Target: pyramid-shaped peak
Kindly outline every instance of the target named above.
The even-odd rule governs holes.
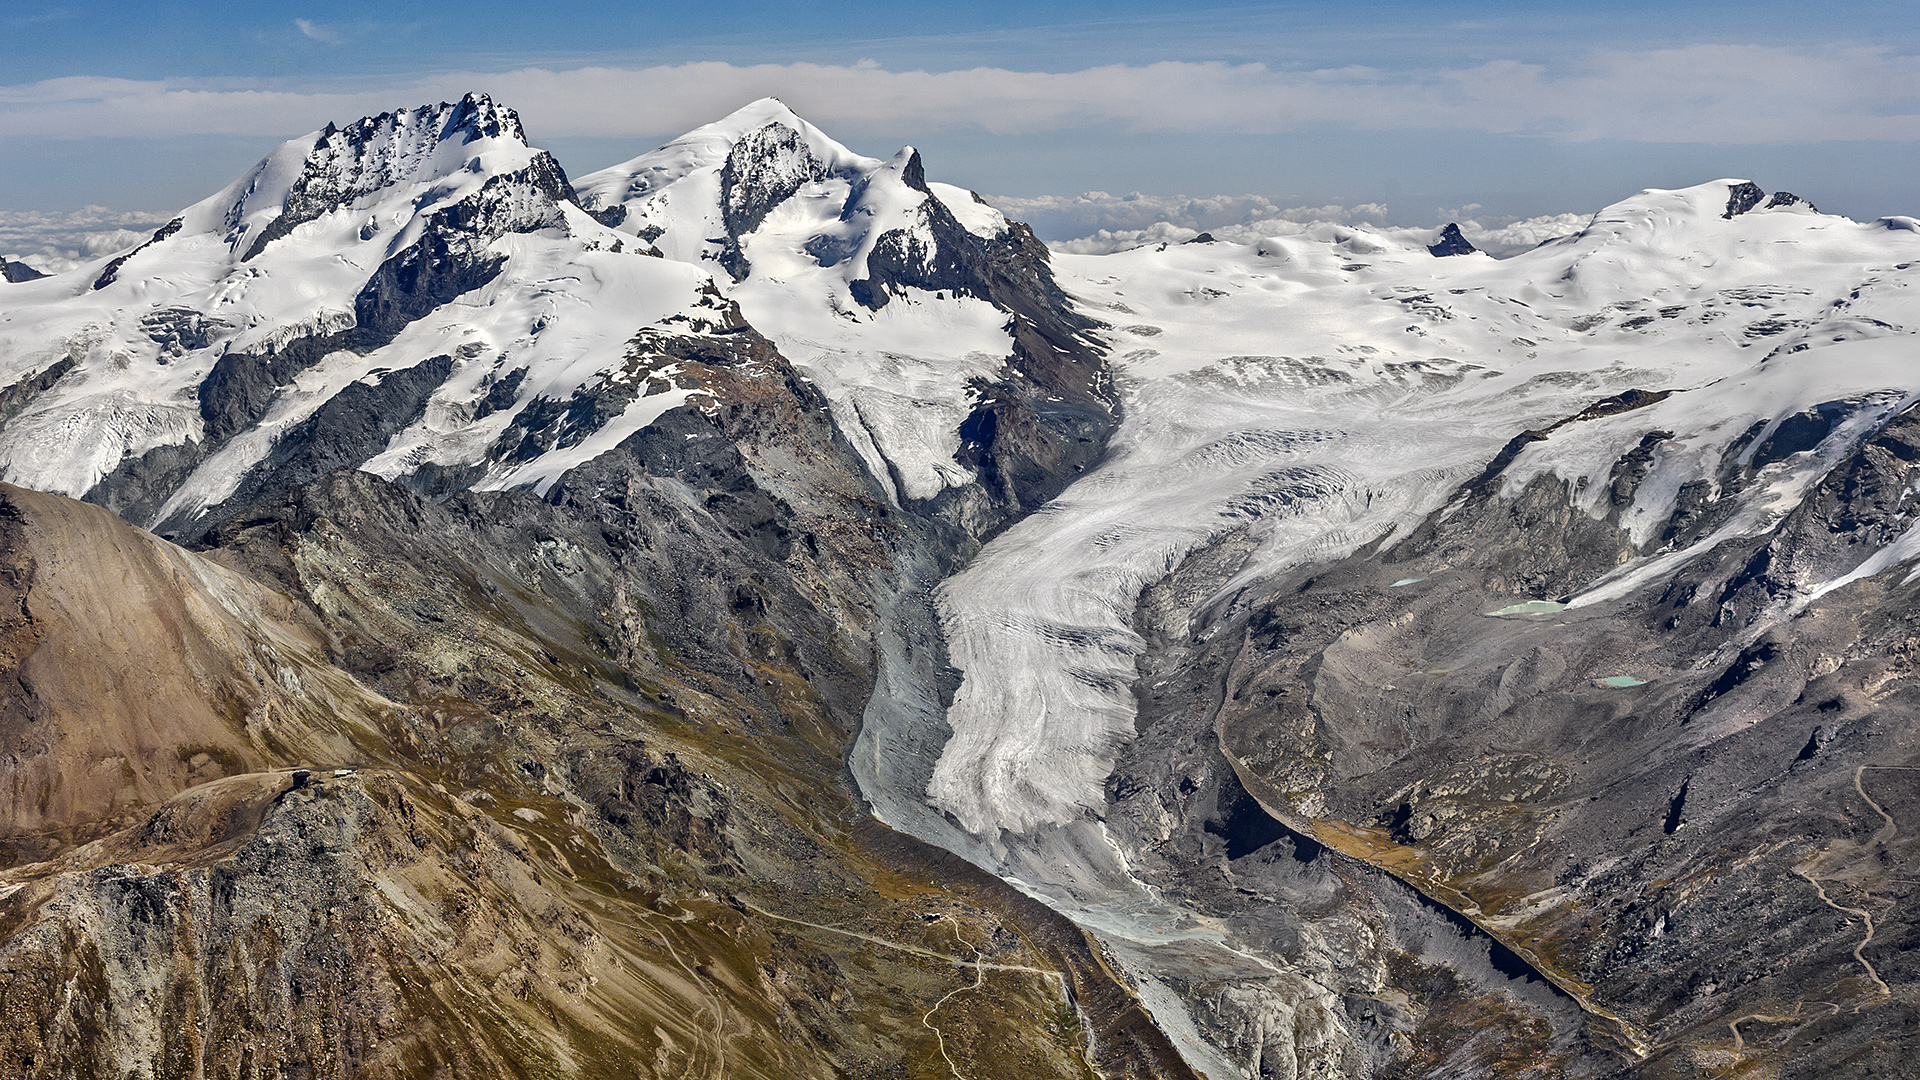
[[[518,114],[511,108],[495,103],[489,94],[481,93],[468,93],[452,106],[442,135],[443,139],[456,133],[464,135],[466,141],[482,138],[506,138],[525,143],[525,132]]]
[[[694,129],[646,157],[651,158],[674,149],[693,150],[702,157],[725,158],[735,144],[753,134],[775,126],[793,130],[819,160],[833,166],[848,165],[870,168],[875,162],[854,153],[798,114],[779,98],[769,96],[750,102],[717,121]]]
[[[718,129],[744,134],[775,123],[799,129],[812,126],[795,112],[778,97],[767,96],[748,103],[717,121],[698,130]]]
[[[917,148],[907,144],[882,166],[884,170],[898,175],[903,183],[908,187],[924,193],[929,191],[926,183],[923,164]]]

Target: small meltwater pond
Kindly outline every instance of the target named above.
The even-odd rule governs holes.
[[[1616,688],[1627,688],[1645,685],[1647,680],[1625,675],[1615,675],[1596,679],[1597,684],[1605,687]]]
[[[1498,616],[1548,614],[1560,612],[1568,606],[1563,602],[1545,600],[1533,600],[1509,606],[1487,613],[1491,616]]]

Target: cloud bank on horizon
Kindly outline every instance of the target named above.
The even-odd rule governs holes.
[[[1431,242],[1431,228],[1396,226],[1394,212],[1380,203],[1284,207],[1258,195],[1196,197],[1137,194],[1116,195],[1097,191],[1071,197],[1050,196],[1032,197],[988,196],[989,201],[1012,219],[1029,222],[1043,236],[1068,237],[1049,244],[1056,251],[1078,254],[1103,254],[1160,243],[1185,243],[1204,232],[1222,242],[1251,243],[1269,237],[1305,234],[1316,226],[1337,225],[1385,233],[1418,233],[1422,244]],[[1484,207],[1472,204],[1438,212],[1436,216],[1458,223],[1474,247],[1499,257],[1530,249],[1547,240],[1577,232],[1587,224],[1592,214],[1564,213],[1523,218],[1483,213]]]
[[[1298,176],[1277,179],[1264,195],[1034,194],[1103,182],[1097,176],[1047,177],[1045,167],[1023,173],[1005,153],[968,179],[1062,251],[1095,252],[1179,240],[1210,230],[1223,239],[1282,234],[1321,222],[1388,228],[1458,220],[1476,245],[1499,254],[1523,249],[1583,225],[1586,214],[1538,212],[1581,208],[1590,211],[1641,186],[1675,186],[1733,174],[1741,167],[1699,154],[1706,164],[1630,173],[1631,184],[1615,191],[1616,179],[1555,195],[1544,205],[1482,207],[1467,200],[1516,177],[1538,189],[1549,185],[1529,163],[1498,160],[1503,147],[1783,148],[1806,159],[1833,145],[1877,146],[1875,160],[1909,159],[1920,137],[1920,56],[1873,44],[1688,44],[1646,48],[1564,47],[1535,60],[1455,58],[1426,66],[1189,60],[1096,64],[1058,71],[979,65],[955,70],[850,62],[521,65],[508,70],[451,69],[425,74],[350,74],[305,81],[257,76],[152,79],[70,75],[0,86],[0,149],[257,138],[263,155],[276,140],[404,105],[451,99],[475,89],[518,109],[536,143],[542,140],[633,140],[632,154],[768,94],[845,140],[944,136],[964,148],[1057,141],[1056,159],[1101,143],[1119,150],[1081,171],[1127,165],[1178,139],[1220,155],[1241,153],[1263,138],[1342,131],[1377,144],[1408,140],[1406,150],[1375,149],[1347,177],[1299,197]],[[57,271],[116,250],[177,207],[139,176],[126,176],[127,197],[87,194],[141,211],[27,209],[45,205],[0,188],[0,253]],[[1464,171],[1455,161],[1451,200],[1402,198],[1352,177],[1398,155],[1416,170],[1429,164],[1412,140],[1477,138],[1492,151],[1463,149],[1456,156],[1480,162]],[[1218,174],[1203,156],[1159,162],[1157,175],[1114,177],[1118,183],[1261,187],[1267,176]],[[297,18],[290,27],[317,48],[332,49],[346,39],[340,27]],[[1901,203],[1912,190],[1911,170],[1875,168],[1883,190]],[[232,178],[208,173],[201,196]]]
[[[1201,131],[1229,134],[1272,134],[1317,124],[1369,130],[1458,130],[1559,139],[1766,145],[1843,140],[1920,141],[1920,58],[1873,46],[1696,45],[1637,51],[1595,49],[1554,65],[1497,59],[1468,66],[1395,71],[1359,65],[1298,71],[1257,63],[1187,62],[1102,65],[1061,72],[982,67],[948,71],[892,70],[874,62],[749,64],[710,61],[642,67],[521,68],[505,72],[454,71],[347,86],[284,87],[265,80],[141,79],[71,76],[0,87],[0,136],[288,135],[377,111],[484,90],[517,109],[533,131],[554,137],[654,137],[699,125],[759,96],[779,95],[814,122],[844,134],[967,129],[998,135],[1024,135],[1110,124],[1126,132]]]

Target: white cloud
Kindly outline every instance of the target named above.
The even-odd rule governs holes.
[[[22,261],[42,272],[57,273],[141,243],[168,218],[147,213],[115,211],[99,206],[88,206],[69,213],[0,210],[0,253],[13,261]]]
[[[1199,232],[1266,220],[1301,222],[1331,221],[1341,223],[1384,220],[1387,212],[1383,205],[1368,202],[1351,208],[1337,205],[1283,208],[1268,198],[1260,195],[1158,196],[1135,192],[1119,196],[1094,190],[1077,196],[1042,196],[1038,197],[986,196],[996,207],[1019,220],[1032,224],[1041,235],[1078,236],[1101,230],[1142,229],[1164,224]]]
[[[1548,240],[1578,232],[1586,227],[1594,215],[1588,214],[1563,213],[1516,220],[1499,219],[1501,223],[1489,225],[1471,218],[1459,221],[1463,234],[1474,246],[1497,256],[1512,254],[1531,249]]]
[[[848,136],[959,129],[1018,135],[1115,124],[1134,131],[1197,131],[1261,134],[1320,123],[1369,130],[1472,130],[1576,140],[1608,139],[1725,144],[1791,144],[1837,139],[1920,140],[1920,58],[1875,48],[1703,45],[1635,52],[1594,50],[1554,67],[1505,59],[1467,68],[1396,72],[1360,66],[1295,72],[1253,64],[1167,62],[1044,72],[983,68],[944,72],[892,71],[867,61],[851,65],[694,63],[638,68],[522,69],[503,73],[455,72],[400,78],[350,89],[290,89],[268,85],[73,77],[0,87],[0,135],[287,134],[402,105],[449,99],[478,88],[519,109],[536,136],[650,137],[694,127],[761,95],[777,94],[815,122]],[[302,19],[298,25],[310,36],[336,33]]]

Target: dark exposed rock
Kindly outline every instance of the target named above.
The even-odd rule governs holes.
[[[308,417],[284,431],[264,459],[248,471],[233,494],[219,506],[163,523],[161,528],[184,528],[201,515],[218,520],[237,512],[269,492],[301,486],[343,467],[350,467],[378,454],[395,435],[421,418],[429,398],[452,371],[452,357],[444,355],[429,358],[409,368],[381,375],[375,384],[357,380],[326,401]]]
[[[456,141],[463,144],[482,138],[525,139],[515,112],[494,104],[486,95],[468,95],[459,102],[417,111],[419,131],[401,124],[399,113],[386,113],[362,119],[342,129],[329,125],[316,141],[300,175],[292,183],[280,214],[253,238],[242,261],[256,258],[272,241],[287,236],[297,227],[409,178],[420,162],[438,144]],[[462,201],[462,210],[445,222],[452,227],[496,234],[530,230],[529,222],[507,222],[508,191],[536,193],[548,204],[574,201],[574,193],[557,161],[542,151],[528,167],[516,173],[493,176],[478,197]],[[536,211],[537,228],[559,224],[558,215],[545,208]]]
[[[228,352],[218,359],[198,389],[204,439],[125,461],[87,493],[88,500],[112,506],[143,520],[158,507],[155,494],[183,479],[193,466],[262,418],[275,396],[300,373],[336,351],[370,352],[388,343],[409,324],[496,277],[505,258],[486,251],[484,240],[505,231],[545,227],[548,212],[526,214],[516,196],[526,177],[494,177],[471,197],[435,213],[417,241],[382,263],[355,298],[355,324],[343,330],[300,336],[264,352]],[[156,325],[155,333],[210,333],[213,323],[172,320]],[[342,438],[359,446],[359,435],[343,434]],[[550,194],[536,182],[535,190]]]
[[[494,380],[475,408],[474,416],[476,420],[511,407],[517,402],[519,389],[526,377],[528,369],[521,366]]]
[[[1751,460],[1751,467],[1756,469],[1817,447],[1852,410],[1847,402],[1824,402],[1802,412],[1786,416],[1756,449]]]
[[[161,346],[160,362],[165,363],[170,358],[178,358],[186,353],[207,348],[220,333],[233,329],[226,321],[186,308],[166,308],[155,310],[141,317],[140,328],[152,341]]]
[[[772,209],[796,193],[805,184],[826,178],[828,172],[798,132],[785,124],[771,123],[740,138],[732,148],[720,171],[720,206],[726,235],[718,260],[736,281],[744,279],[751,270],[739,245],[740,238],[754,231]]]
[[[76,366],[77,360],[69,354],[35,373],[24,377],[0,392],[0,427],[4,427],[6,423],[26,409],[32,400],[52,387],[64,376]]]
[[[176,234],[183,226],[183,219],[175,218],[155,231],[149,239],[133,249],[111,260],[92,284],[91,288],[96,291],[105,288],[116,280],[120,270],[128,260],[148,247],[161,242]]]
[[[1602,400],[1572,416],[1564,418],[1540,429],[1524,431],[1513,437],[1489,463],[1477,477],[1461,487],[1462,495],[1470,499],[1483,502],[1495,492],[1497,480],[1527,446],[1547,439],[1552,433],[1565,425],[1598,419],[1650,406],[1670,396],[1670,391],[1646,391],[1632,389]]]
[[[997,508],[986,528],[989,532],[1046,501],[1097,460],[1117,419],[1103,353],[1087,334],[1098,324],[1075,308],[1053,280],[1047,250],[1023,223],[1010,223],[1006,232],[983,238],[966,229],[938,199],[928,198],[922,206],[931,245],[914,233],[898,229],[880,236],[868,258],[869,278],[852,283],[855,300],[877,310],[906,288],[976,297],[1010,313],[1014,347],[1008,380],[977,387],[978,403],[961,430],[963,445],[956,459],[981,475],[981,486]],[[962,496],[949,491],[937,513],[948,513]],[[904,174],[918,175],[918,153],[911,156]]]
[[[1478,250],[1463,235],[1457,223],[1448,223],[1442,230],[1436,242],[1428,247],[1429,253],[1436,257],[1446,257],[1471,254]]]
[[[355,298],[356,325],[346,330],[297,338],[265,354],[228,352],[217,361],[199,389],[200,407],[209,448],[215,448],[258,421],[281,386],[334,351],[369,352],[390,342],[405,326],[459,296],[490,281],[504,264],[504,257],[490,254],[464,236],[430,226],[416,242],[383,263]]]
[[[1729,219],[1747,212],[1758,206],[1766,196],[1764,189],[1749,181],[1730,186],[1728,199],[1723,217]]]
[[[154,523],[162,507],[207,455],[202,442],[188,442],[154,447],[137,456],[128,456],[84,495],[84,501],[104,506],[130,521]]]
[[[0,256],[0,282],[17,283],[41,279],[49,275],[37,270],[24,262],[11,261]]]

